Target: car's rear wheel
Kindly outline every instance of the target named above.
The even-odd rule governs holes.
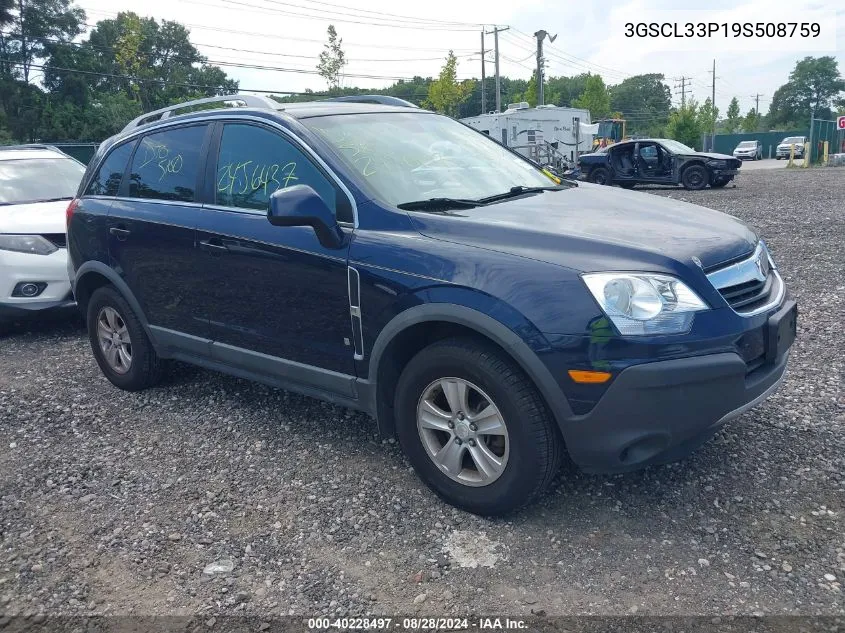
[[[161,372],[160,362],[137,316],[117,290],[110,286],[103,286],[95,291],[88,304],[87,325],[90,341],[95,358],[103,374],[117,387],[130,391],[142,390],[155,384],[159,380]]]
[[[606,168],[600,167],[593,170],[590,174],[589,178],[590,182],[601,185],[610,185],[610,176],[609,172]]]
[[[563,445],[552,418],[533,384],[517,365],[498,350],[473,339],[455,338],[437,342],[419,352],[403,370],[396,391],[397,435],[407,457],[422,480],[445,501],[465,510],[482,515],[502,515],[526,505],[546,489],[559,468]]]
[[[708,182],[708,172],[706,168],[700,165],[692,165],[683,171],[681,181],[684,187],[689,190],[700,190],[705,188]]]

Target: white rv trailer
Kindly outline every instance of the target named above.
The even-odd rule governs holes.
[[[559,107],[552,105],[547,105],[531,108],[526,101],[509,105],[507,110],[501,113],[492,113],[461,119],[466,124],[489,135],[509,147],[542,164],[555,164],[554,159],[550,157],[549,146],[565,159],[571,161],[576,160],[576,141],[578,154],[591,152],[593,143],[593,135],[578,129],[579,125],[589,125],[591,120],[589,110]]]

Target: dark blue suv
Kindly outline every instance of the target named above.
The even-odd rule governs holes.
[[[508,512],[536,498],[556,475],[565,449],[576,464],[590,472],[619,472],[683,457],[728,421],[770,395],[782,380],[796,329],[796,308],[763,242],[754,231],[730,216],[665,198],[556,179],[493,140],[449,118],[421,110],[372,104],[324,102],[286,105],[239,94],[224,104],[202,100],[145,115],[101,146],[68,210],[68,244],[76,299],[85,312],[94,356],[106,377],[121,389],[140,390],[156,383],[163,359],[176,359],[324,399],[372,414],[383,436],[396,436],[419,475],[442,498],[469,511],[490,515]]]

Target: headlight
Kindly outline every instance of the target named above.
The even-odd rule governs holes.
[[[713,168],[719,169],[722,168],[726,168],[727,166],[727,162],[723,160],[714,160],[709,162],[709,165]]]
[[[687,332],[691,327],[695,312],[708,309],[707,305],[685,284],[672,276],[654,273],[590,273],[582,275],[583,280],[603,311],[610,319],[623,336],[675,334]]]
[[[0,234],[0,250],[43,255],[48,255],[58,250],[56,246],[40,235],[16,235]]]

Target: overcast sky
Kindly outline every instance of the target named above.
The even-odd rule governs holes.
[[[738,96],[743,113],[753,106],[755,93],[761,93],[761,110],[766,113],[773,92],[786,80],[796,61],[806,55],[835,55],[845,73],[845,1],[829,0],[708,0],[706,11],[698,12],[694,19],[727,23],[765,20],[820,21],[824,36],[802,44],[783,45],[757,38],[731,42],[658,38],[624,38],[624,23],[629,20],[683,21],[690,16],[671,12],[687,4],[676,0],[612,0],[572,3],[559,0],[489,1],[428,0],[411,4],[385,0],[195,0],[77,0],[88,13],[89,23],[116,15],[117,10],[132,10],[144,16],[177,20],[189,26],[193,43],[212,61],[254,64],[292,69],[288,71],[223,68],[245,88],[285,91],[325,90],[325,81],[313,73],[329,24],[336,25],[349,61],[344,86],[384,87],[393,80],[352,76],[391,77],[436,76],[447,51],[452,48],[459,57],[459,78],[480,77],[481,23],[511,27],[500,35],[501,73],[511,77],[529,79],[535,65],[533,33],[542,28],[558,37],[553,44],[546,41],[547,76],[576,74],[587,71],[600,74],[611,85],[632,74],[663,73],[671,87],[683,76],[691,80],[689,91],[700,101],[711,94],[711,64],[716,60],[716,102],[723,116],[732,96]],[[485,39],[492,61],[493,35]],[[493,63],[487,64],[487,73],[493,75]]]

